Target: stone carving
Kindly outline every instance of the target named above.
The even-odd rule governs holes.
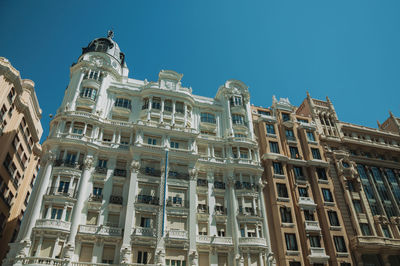
[[[92,168],[94,161],[93,156],[88,156],[90,155],[86,156],[84,163],[84,167],[85,169],[89,169]]]
[[[126,264],[130,263],[131,253],[131,249],[129,246],[125,246],[121,248],[120,255],[120,260],[122,264],[123,264],[127,263]]]
[[[192,168],[190,169],[189,170],[189,175],[191,180],[193,180],[197,179],[198,171],[198,169],[196,168]]]
[[[47,162],[52,163],[55,161],[56,157],[56,156],[52,151],[48,151],[43,157],[41,161],[41,166],[45,166]]]
[[[135,172],[139,171],[140,167],[140,162],[136,160],[132,160],[131,164],[130,165],[130,170],[131,172]]]

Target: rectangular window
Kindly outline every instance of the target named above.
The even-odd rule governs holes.
[[[369,225],[365,223],[360,223],[360,228],[362,232],[362,235],[365,236],[369,236],[371,235],[371,231]]]
[[[339,220],[338,217],[337,212],[333,211],[328,211],[328,215],[331,227],[332,226],[340,226]]]
[[[310,141],[315,141],[315,137],[313,132],[309,131],[306,132],[307,136],[307,139]]]
[[[287,198],[288,198],[288,191],[286,185],[281,183],[277,183],[276,186],[277,187],[278,197]]]
[[[170,147],[173,148],[174,148],[178,149],[179,147],[179,143],[177,142],[171,141],[170,143]]]
[[[68,193],[70,182],[64,181],[60,181],[59,186],[57,192],[64,193]]]
[[[131,109],[131,100],[123,98],[117,98],[115,102],[115,106],[118,107],[126,108],[127,109]]]
[[[301,159],[300,156],[299,152],[297,147],[291,146],[289,147],[290,151],[290,154],[292,159]]]
[[[140,227],[141,225],[141,227],[150,228],[151,226],[151,219],[146,217],[141,217]]]
[[[51,217],[51,219],[55,219],[60,220],[62,215],[63,209],[59,208],[52,208]]]
[[[148,252],[146,251],[138,251],[137,259],[137,263],[146,264],[148,263],[148,259],[147,261],[148,256]]]
[[[290,129],[286,129],[285,131],[285,135],[287,140],[295,140],[294,131]]]
[[[299,195],[301,197],[306,197],[310,196],[308,194],[308,189],[305,187],[298,187]]]
[[[157,145],[157,139],[152,138],[148,138],[148,144],[151,145]]]
[[[285,233],[285,239],[287,250],[292,250],[297,251],[298,249],[296,238],[295,234],[293,234]]]
[[[330,190],[328,189],[323,188],[322,190],[323,198],[324,196],[324,201],[329,202],[334,202],[333,197],[333,196]]]
[[[275,132],[275,128],[273,124],[266,124],[266,130],[268,134],[276,134]]]
[[[257,110],[258,114],[268,116],[272,115],[271,114],[271,112],[262,110]]]
[[[160,110],[161,108],[161,99],[159,98],[154,97],[152,100],[152,109],[155,109]]]
[[[296,179],[304,179],[303,170],[303,168],[302,167],[294,166],[293,169]]]
[[[290,118],[290,114],[286,113],[282,113],[282,118],[283,122],[285,122],[291,120]]]
[[[271,141],[269,142],[270,146],[270,152],[273,153],[279,153],[279,147],[277,142],[273,142]]]
[[[242,105],[242,97],[240,96],[235,96],[230,98],[230,102],[231,106],[238,106]]]
[[[109,264],[113,264],[114,260],[115,252],[115,246],[112,246],[104,245],[102,257],[102,263]]]
[[[93,187],[93,195],[102,195],[102,189],[104,188],[100,187]]]
[[[314,212],[309,210],[304,210],[304,216],[306,221],[313,221],[315,220],[314,216]]]
[[[320,236],[311,235],[310,237],[309,235],[310,245],[312,247],[316,247],[320,248],[321,246],[320,240]]]
[[[319,179],[323,180],[327,180],[327,176],[326,171],[324,168],[317,168],[316,171],[317,169],[317,174]]]
[[[390,231],[387,225],[381,225],[383,236],[387,238],[392,238]]]
[[[283,175],[284,174],[282,166],[282,164],[278,162],[273,162],[274,175],[275,174]]]
[[[210,113],[201,113],[201,122],[209,123],[214,124],[216,123],[215,115]]]
[[[343,236],[334,236],[334,240],[335,246],[337,252],[347,252],[347,250]]]
[[[232,120],[233,124],[239,124],[237,125],[241,124],[240,125],[244,124],[244,119],[242,115],[232,114]]]
[[[356,212],[357,213],[363,213],[363,212],[360,200],[353,200],[353,205]]]
[[[105,159],[99,159],[98,162],[98,167],[102,168],[106,168],[107,166],[107,160]]]
[[[321,156],[319,149],[315,148],[311,148],[311,152],[312,152],[313,159],[317,159],[320,160],[322,159]]]
[[[290,208],[284,207],[280,207],[280,209],[281,219],[282,223],[292,223],[291,211]]]

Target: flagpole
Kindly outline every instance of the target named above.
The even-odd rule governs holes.
[[[162,237],[164,237],[164,232],[165,220],[166,202],[166,190],[167,180],[168,168],[167,170],[168,164],[168,150],[166,150],[165,161],[164,181],[164,187],[163,204],[163,211],[162,228]]]

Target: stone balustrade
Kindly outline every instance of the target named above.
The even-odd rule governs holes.
[[[52,229],[69,231],[71,226],[70,222],[54,219],[40,219],[36,221],[36,225],[35,226],[36,228],[45,229]]]
[[[101,225],[97,226],[98,225],[80,225],[79,228],[79,233],[84,234],[93,234],[107,236],[122,236],[122,228],[105,226]]]
[[[239,245],[252,246],[266,246],[266,240],[264,238],[250,237],[240,237],[239,240]]]
[[[168,239],[169,238],[180,239],[188,239],[188,232],[185,230],[171,230],[167,232]]]

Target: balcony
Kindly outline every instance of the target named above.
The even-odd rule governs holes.
[[[256,190],[257,191],[259,187],[257,184],[253,184],[249,182],[243,182],[237,181],[235,184],[235,189],[253,190]]]
[[[160,177],[161,175],[161,171],[159,169],[155,169],[151,167],[142,167],[144,168],[140,168],[139,173],[140,173],[144,175],[156,177]]]
[[[174,171],[169,171],[168,176],[170,178],[184,180],[189,180],[189,174],[187,173],[178,172]]]
[[[240,237],[239,240],[239,245],[242,246],[251,246],[253,247],[266,246],[266,240],[264,238],[252,237]]]
[[[208,181],[204,179],[197,179],[197,186],[206,187],[208,186]]]
[[[169,207],[180,207],[187,208],[189,205],[189,201],[185,201],[181,199],[183,198],[179,198],[173,199],[174,198],[169,198],[166,203],[166,206]]]
[[[103,236],[118,237],[122,236],[122,232],[123,230],[122,228],[105,226],[101,225],[97,226],[98,225],[79,225],[79,229],[78,233],[83,234],[99,235]]]
[[[217,206],[219,205],[215,206],[215,215],[225,215],[223,216],[227,215],[227,208],[226,208],[223,206]]]
[[[95,168],[95,173],[103,175],[106,175],[107,174],[107,170],[109,170],[105,167],[99,167],[99,166]]]
[[[203,204],[198,204],[197,208],[197,212],[200,214],[209,214],[209,207],[207,205]]]
[[[54,230],[69,231],[70,229],[70,222],[62,221],[63,220],[49,219],[40,219],[36,220],[35,228],[38,228],[48,230]]]
[[[299,197],[299,199],[298,203],[301,208],[308,209],[315,209],[317,205],[318,204],[315,204],[312,198],[308,197]]]
[[[308,257],[308,258],[310,261],[310,263],[323,263],[328,261],[330,257],[325,253],[325,249],[320,247],[310,247],[310,254]]]
[[[220,245],[229,246],[233,245],[233,242],[231,237],[225,237],[211,236],[201,235],[197,235],[196,237],[196,241],[198,244],[215,245]]]
[[[13,265],[15,264],[20,265],[51,265],[62,266],[66,266],[70,265],[70,262],[63,259],[56,259],[45,257],[20,257],[18,258],[6,259],[5,265]]]
[[[114,169],[114,176],[123,177],[127,177],[127,171],[124,169]]]
[[[156,237],[156,230],[157,229],[153,228],[138,227],[134,229],[133,236],[150,237]]]
[[[119,196],[111,195],[109,199],[109,203],[112,204],[121,205],[123,204],[123,200],[122,196]]]
[[[101,195],[90,194],[89,198],[89,202],[94,202],[101,203],[103,199],[103,195],[99,194]]]
[[[137,203],[153,205],[159,205],[159,198],[157,197],[146,195],[137,195],[136,202]]]
[[[187,240],[188,238],[188,232],[185,230],[169,230],[167,233],[167,238],[172,239]]]
[[[316,221],[305,221],[305,228],[306,232],[320,232],[321,230],[321,229],[318,222]]]
[[[70,198],[76,198],[77,195],[78,194],[74,192],[74,189],[66,189],[62,187],[50,187],[49,189],[48,187],[47,194],[49,196],[58,196]]]
[[[216,181],[214,183],[214,188],[216,189],[220,189],[225,190],[225,184],[224,182]]]
[[[241,207],[239,207],[239,214],[241,215],[248,216],[252,216],[261,217],[261,213],[259,209],[255,210],[254,208],[246,207],[244,209]]]
[[[82,165],[75,161],[63,160],[59,159],[54,161],[54,167],[64,167],[71,168],[75,169],[82,170]]]

